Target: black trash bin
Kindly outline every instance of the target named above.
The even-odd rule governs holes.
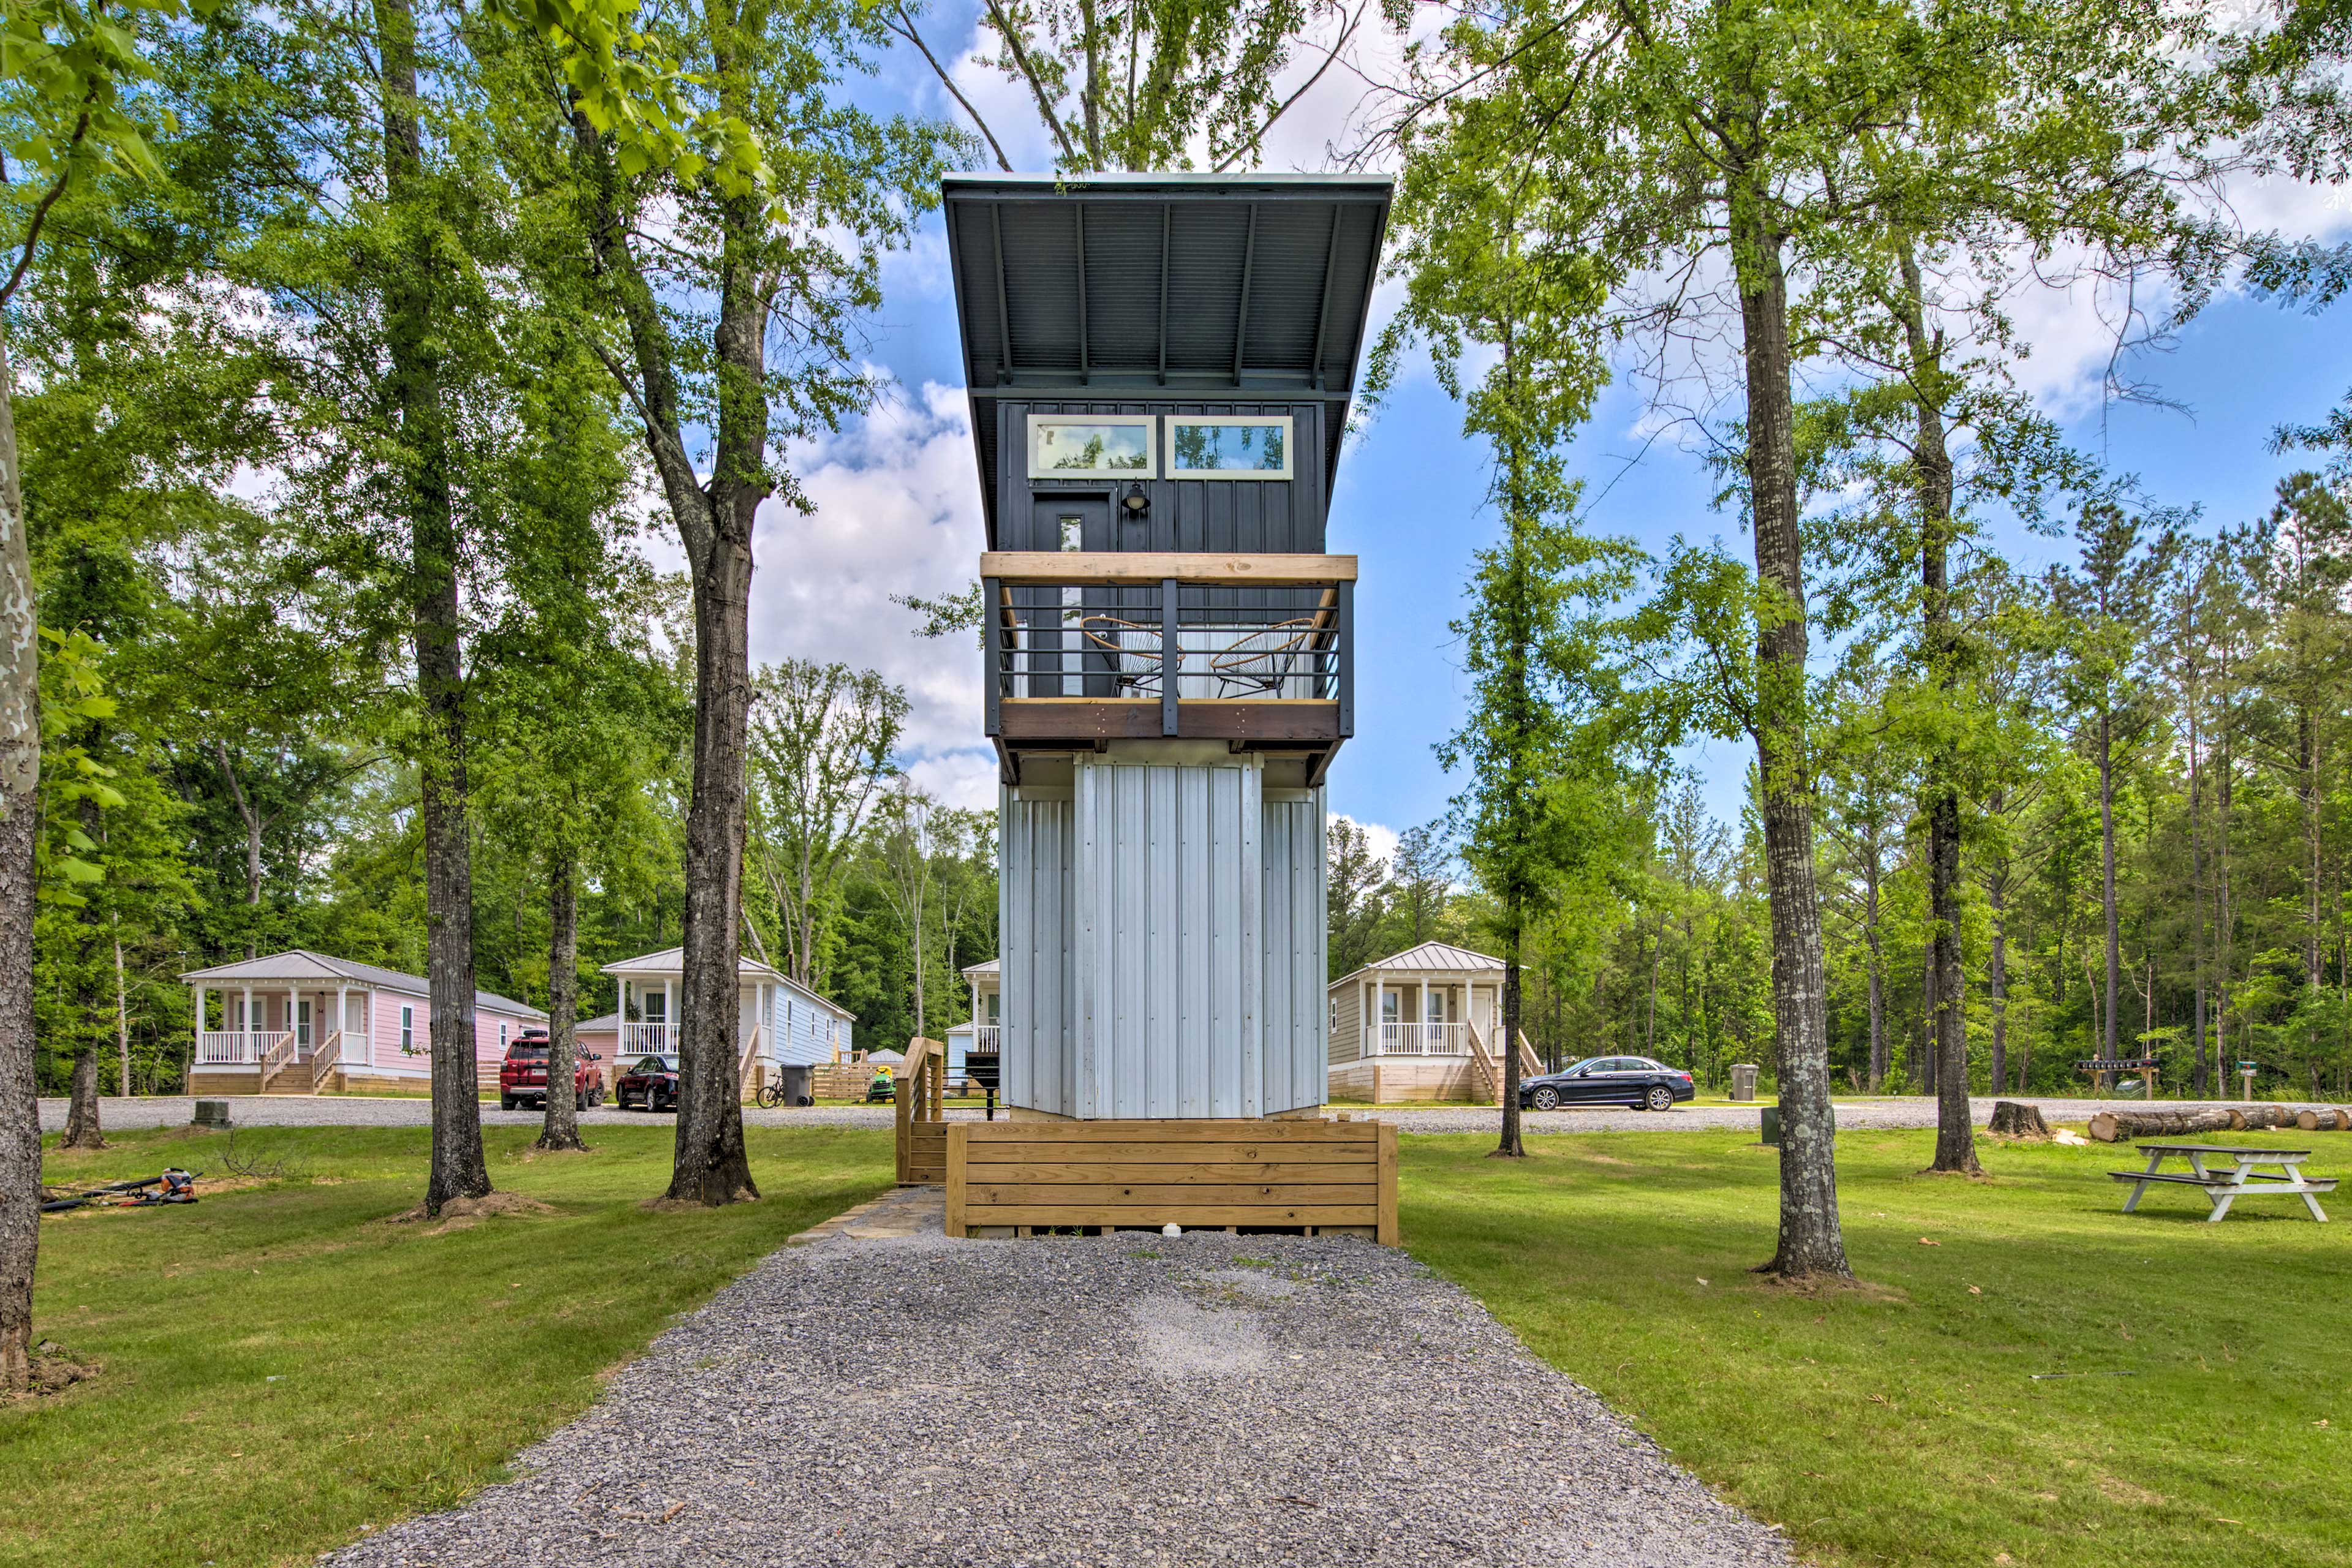
[[[786,1105],[805,1107],[813,1104],[813,1068],[809,1064],[777,1064],[773,1069],[782,1103]]]

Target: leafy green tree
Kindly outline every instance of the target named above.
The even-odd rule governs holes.
[[[646,30],[663,56],[685,67],[680,100],[739,127],[792,127],[792,134],[758,142],[767,178],[749,189],[722,164],[647,163],[564,91],[530,90],[528,67],[510,71],[509,165],[551,210],[562,210],[576,246],[556,247],[533,268],[537,285],[594,321],[596,351],[638,416],[667,510],[686,549],[693,591],[697,718],[688,826],[681,1092],[671,1198],[713,1205],[757,1195],[743,1152],[735,1051],[750,696],[748,616],[753,518],[765,500],[809,504],[773,453],[863,407],[871,391],[856,353],[855,321],[877,300],[877,259],[934,197],[942,144],[935,128],[873,118],[852,106],[839,79],[866,66],[883,32],[870,9],[826,3],[786,12],[735,4],[655,20]],[[690,432],[709,431],[708,460],[698,462]],[[675,239],[649,242],[657,226]]]
[[[1386,911],[1390,880],[1390,864],[1373,853],[1369,835],[1360,825],[1345,816],[1333,816],[1327,826],[1327,915],[1330,980],[1359,970],[1378,956],[1378,935]]]
[[[2079,720],[2077,733],[2096,772],[2100,837],[2100,901],[2105,934],[2104,1023],[2099,1055],[2116,1058],[2121,981],[2120,905],[2116,895],[2118,748],[2145,740],[2156,718],[2147,700],[2151,670],[2147,632],[2157,607],[2157,597],[2178,548],[2178,533],[2165,527],[2151,535],[2147,521],[2109,501],[2086,505],[2076,525],[2081,565],[2053,579],[2053,597],[2074,627],[2063,689]]]
[[[30,1377],[32,1288],[38,1244],[39,1141],[33,986],[40,802],[39,642],[22,464],[14,409],[15,374],[4,327],[0,324],[0,1392],[22,1392]],[[0,118],[8,125],[5,249],[0,251],[0,323],[38,256],[49,216],[69,190],[122,179],[145,180],[159,173],[135,89],[150,74],[131,7],[36,0],[11,6],[0,20]],[[159,19],[184,15],[175,0],[161,0],[149,13]]]
[[[896,768],[895,754],[908,709],[906,692],[872,671],[856,670],[845,664],[791,659],[760,668],[754,678],[750,722],[748,816],[752,862],[779,928],[785,971],[803,986],[822,987],[831,919],[838,910],[841,882],[872,809]]]
[[[1373,7],[1369,0],[985,0],[979,23],[997,52],[985,61],[1023,89],[1039,124],[1055,144],[1056,168],[1071,173],[1204,167],[1220,172],[1245,166],[1260,153],[1271,127],[1348,56]],[[1000,169],[1013,171],[1002,140],[961,87],[923,30],[922,7],[896,0],[885,8],[885,26],[919,52],[976,131]],[[1307,65],[1307,74],[1295,84],[1279,81],[1295,59]]]

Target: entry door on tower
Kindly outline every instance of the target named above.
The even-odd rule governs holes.
[[[1028,689],[1023,694],[1034,697],[1105,698],[1128,695],[1119,683],[1120,649],[1145,634],[1133,628],[1148,619],[1125,602],[1145,591],[1068,585],[1028,589],[1024,616],[1031,627]],[[1107,494],[1034,495],[1033,538],[1040,548],[1074,553],[1113,552],[1111,504]]]

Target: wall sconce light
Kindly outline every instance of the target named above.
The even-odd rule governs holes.
[[[1125,494],[1120,500],[1121,508],[1129,519],[1139,520],[1147,514],[1150,507],[1150,500],[1145,489],[1139,481],[1131,481]]]

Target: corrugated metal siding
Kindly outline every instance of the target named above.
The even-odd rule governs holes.
[[[1016,798],[1013,789],[1000,792],[1000,921],[1003,995],[1001,1051],[1003,1097],[1007,1104],[1068,1116],[1077,1114],[1072,1010],[1076,951],[1071,920],[1073,886],[1072,801]]]
[[[1001,895],[1004,1095],[1007,1104],[1084,1118],[1246,1118],[1322,1104],[1328,1066],[1323,791],[1285,792],[1266,801],[1260,759],[1245,755],[1227,763],[1160,764],[1122,757],[1079,757],[1071,800],[1002,797]]]
[[[1265,1113],[1260,1038],[1260,773],[1254,756],[1223,766],[1164,766],[1082,757],[1076,770],[1076,891],[1078,1115],[1090,1118],[1252,1117]]]
[[[1264,1052],[1264,1114],[1323,1104],[1328,1063],[1326,974],[1328,931],[1325,893],[1325,795],[1320,786],[1293,798],[1289,791],[1264,805],[1264,1006],[1261,1029]]]

